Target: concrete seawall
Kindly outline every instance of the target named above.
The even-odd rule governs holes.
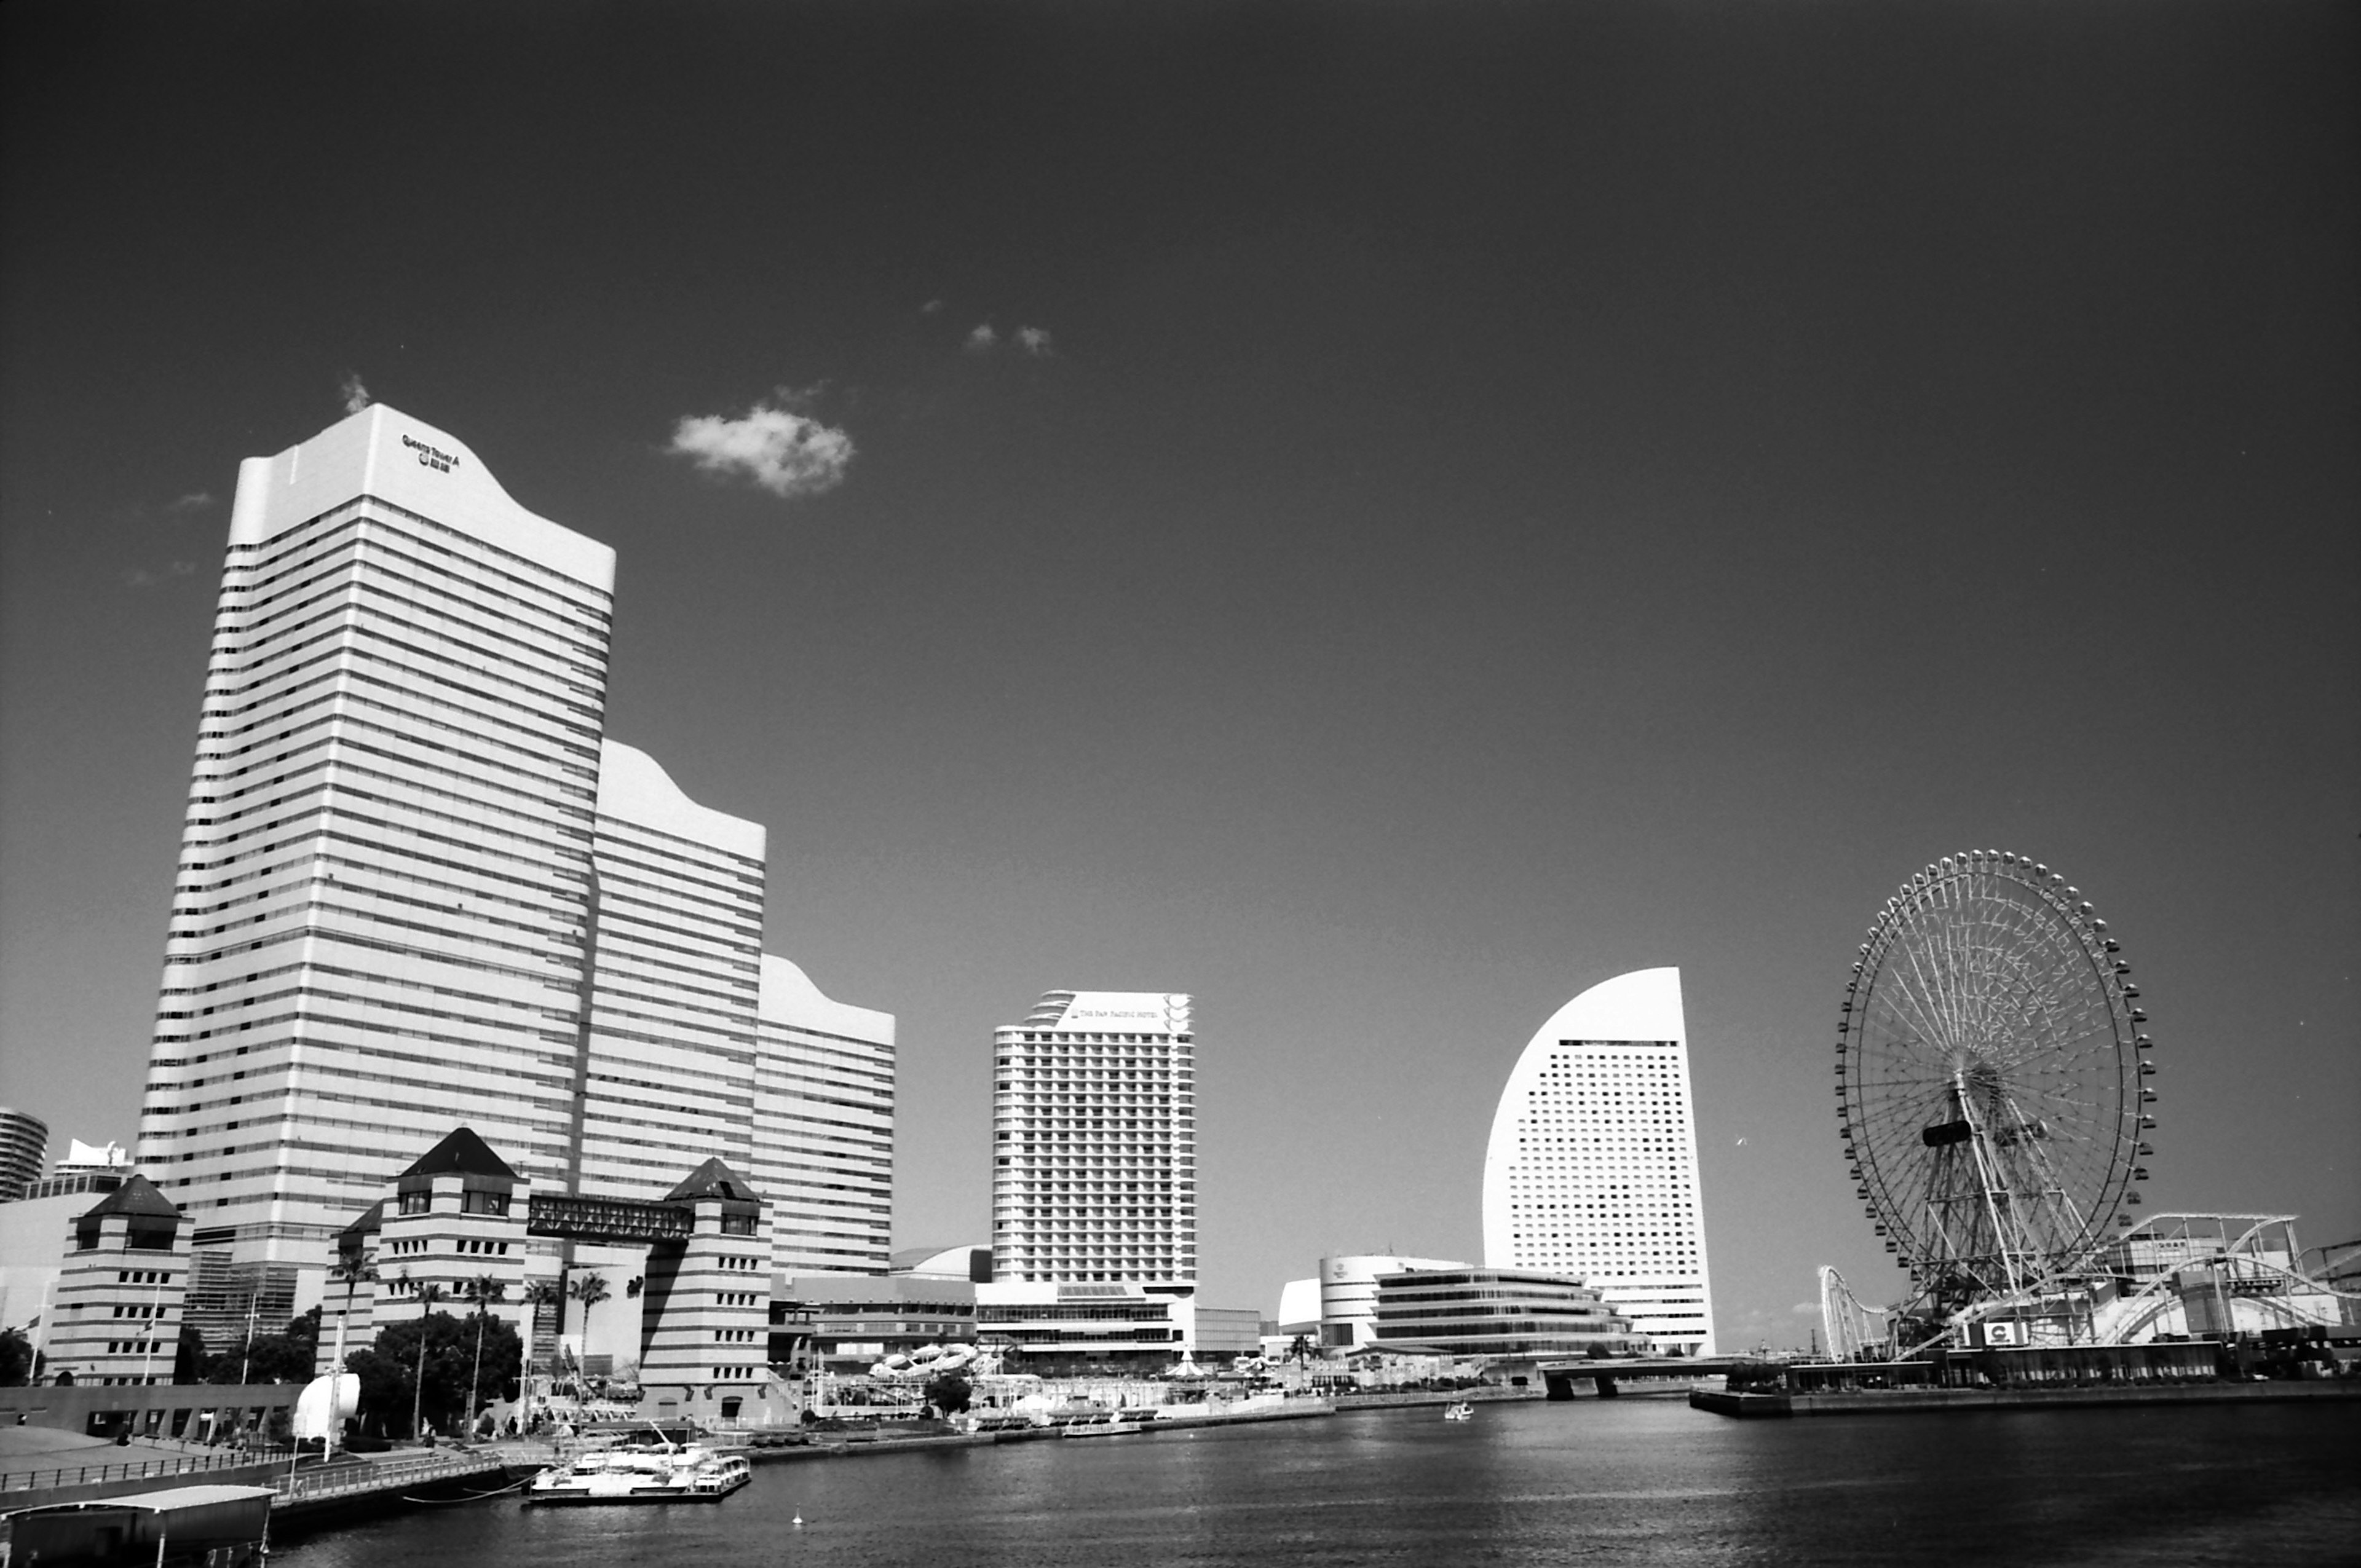
[[[2361,1400],[2361,1379],[2328,1381],[2223,1382],[2136,1387],[1918,1388],[1809,1394],[1694,1390],[1688,1398],[1692,1408],[1738,1419],[1866,1414],[1919,1414],[1977,1410],[2114,1406],[2163,1406],[2296,1400]]]

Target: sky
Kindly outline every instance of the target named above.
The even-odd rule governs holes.
[[[1834,1025],[1856,945],[1902,879],[1955,849],[2016,850],[2066,872],[2125,944],[2154,1020],[2160,1099],[2147,1209],[2297,1212],[2307,1244],[2361,1237],[2361,636],[2356,636],[2356,13],[2338,5],[333,5],[13,3],[0,17],[0,1096],[69,1138],[133,1139],[235,466],[334,423],[355,388],[463,439],[520,502],[620,552],[608,732],[654,755],[696,800],[769,828],[769,942],[832,994],[900,1021],[897,1246],[988,1241],[989,1036],[1052,987],[1191,992],[1200,1028],[1202,1298],[1265,1310],[1329,1253],[1477,1255],[1484,1138],[1515,1056],[1567,997],[1630,969],[1677,965],[1686,997],[1717,1320],[1724,1344],[1803,1343],[1821,1263],[1875,1301],[1903,1289],[1850,1188],[1831,1097]]]

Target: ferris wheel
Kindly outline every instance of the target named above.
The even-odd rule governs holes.
[[[1885,905],[1852,967],[1839,1025],[1837,1076],[1844,1149],[1859,1195],[1927,1306],[1948,1313],[1980,1300],[2030,1292],[2074,1267],[2118,1226],[2129,1228],[2153,1121],[2147,1016],[2117,942],[2062,874],[2013,853],[1988,850],[1948,856],[1912,876]]]

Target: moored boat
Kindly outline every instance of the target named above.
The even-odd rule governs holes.
[[[611,1448],[586,1453],[563,1464],[550,1466],[533,1478],[522,1495],[528,1504],[546,1505],[666,1502],[718,1502],[752,1481],[751,1464],[744,1454],[717,1450],[699,1442],[661,1448]]]

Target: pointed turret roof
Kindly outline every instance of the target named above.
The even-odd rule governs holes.
[[[93,1207],[84,1212],[83,1218],[119,1214],[178,1219],[181,1212],[143,1175],[134,1174]]]
[[[381,1198],[371,1204],[338,1233],[339,1244],[346,1237],[364,1236],[380,1232],[382,1225],[382,1213],[386,1201]]]
[[[403,1177],[425,1175],[456,1174],[519,1179],[516,1173],[469,1127],[462,1126],[453,1130],[402,1173]]]
[[[706,1198],[757,1202],[757,1196],[750,1187],[718,1157],[711,1157],[704,1162],[668,1194],[665,1201],[677,1201]]]

